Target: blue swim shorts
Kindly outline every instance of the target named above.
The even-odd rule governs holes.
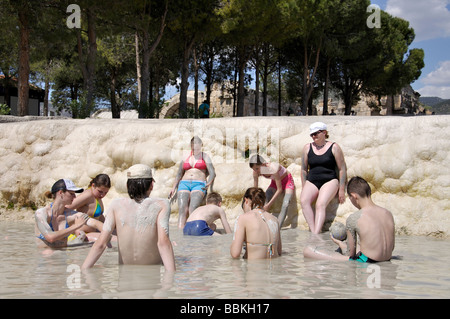
[[[210,236],[214,234],[213,230],[209,228],[208,224],[203,220],[196,220],[194,221],[186,222],[183,232],[184,235],[197,236]]]
[[[206,195],[206,190],[202,189],[206,186],[206,182],[205,181],[187,180],[183,180],[179,182],[178,191],[191,191],[189,192],[196,191],[203,191]]]

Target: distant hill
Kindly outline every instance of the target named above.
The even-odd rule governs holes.
[[[450,99],[444,99],[437,97],[420,97],[420,102],[427,106],[431,107],[431,111],[441,115],[446,114],[450,114]]]

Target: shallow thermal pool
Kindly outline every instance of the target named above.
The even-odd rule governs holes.
[[[228,253],[232,235],[225,235],[217,237],[185,237],[173,226],[170,235],[173,242],[177,269],[176,274],[166,275],[162,266],[130,266],[117,264],[117,245],[107,249],[94,268],[85,273],[78,271],[90,247],[81,247],[59,250],[37,249],[33,236],[34,224],[4,221],[0,225],[1,248],[0,253],[0,298],[211,298],[262,298],[280,299],[317,298],[450,298],[450,275],[448,271],[450,262],[450,240],[425,237],[397,236],[393,261],[373,265],[354,262],[335,262],[304,259],[302,251],[310,236],[309,232],[297,229],[282,230],[283,256],[277,259],[257,261],[233,260]],[[323,241],[323,246],[334,249],[327,232],[319,236]]]

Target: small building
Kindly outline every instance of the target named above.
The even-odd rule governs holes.
[[[17,116],[18,114],[18,82],[17,78],[11,78],[6,80],[4,75],[0,75],[0,104],[7,104],[11,109],[10,114]],[[27,115],[36,116],[41,116],[41,103],[44,103],[45,90],[42,89],[30,83],[29,92],[29,99],[28,110]]]

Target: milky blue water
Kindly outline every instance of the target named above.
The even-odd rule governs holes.
[[[174,298],[205,299],[268,298],[272,299],[329,298],[450,298],[450,240],[425,237],[397,236],[394,257],[391,261],[373,265],[347,262],[318,261],[304,258],[302,251],[310,236],[309,232],[297,229],[282,230],[283,256],[278,259],[257,261],[233,260],[228,253],[233,235],[225,235],[218,237],[184,237],[175,227],[171,228],[170,236],[173,241],[177,272],[168,275],[161,266],[141,266],[117,265],[118,250],[115,244],[106,250],[93,269],[81,273],[80,268],[90,248],[82,247],[58,250],[42,249],[37,248],[34,241],[34,224],[4,221],[0,225],[0,298]],[[328,233],[320,234],[325,248],[334,249]]]

